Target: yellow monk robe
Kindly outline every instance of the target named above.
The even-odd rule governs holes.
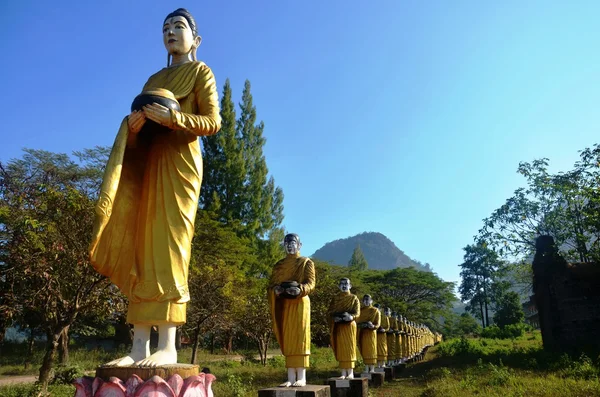
[[[402,339],[400,333],[395,334],[395,357],[393,357],[397,360],[401,359],[402,355]],[[401,325],[400,327],[400,322],[401,321],[397,320],[397,330],[400,331]]]
[[[282,353],[286,358],[286,368],[308,368],[311,342],[310,329],[310,299],[308,295],[314,290],[316,280],[314,263],[309,258],[303,257],[298,253],[294,255],[289,254],[274,266],[271,276],[268,293],[269,304],[273,323],[273,329],[277,340],[281,348]],[[286,281],[297,281],[300,285],[300,295],[295,299],[288,299],[276,296],[272,288]]]
[[[349,292],[340,292],[332,298],[329,308],[328,313],[330,324],[330,333],[331,345],[336,359],[339,363],[339,368],[347,369],[354,368],[356,359],[356,342],[357,332],[356,319],[360,314],[360,303],[357,297]],[[353,321],[349,323],[334,323],[332,316],[335,313],[340,313],[347,312],[353,316]]]
[[[395,359],[396,349],[396,341],[395,334],[393,333],[388,333],[387,336],[388,356],[388,360],[393,360]],[[390,326],[390,331],[394,331],[397,330],[397,322],[395,318],[390,316],[389,318]]]
[[[214,135],[220,128],[219,102],[215,79],[210,68],[201,62],[190,62],[181,65],[165,68],[149,78],[143,90],[162,88],[172,92],[180,104],[181,112],[172,111],[173,131],[158,134],[151,140],[129,134],[126,117],[121,124],[106,167],[97,205],[90,254],[91,263],[98,272],[108,277],[129,298],[128,323],[155,325],[166,323],[183,324],[186,320],[186,304],[189,300],[188,281],[188,268],[196,214],[202,179],[202,159],[198,136]]]
[[[380,327],[385,332],[378,332],[377,337],[377,361],[387,361],[388,352],[386,332],[388,331],[390,327],[389,318],[385,314],[381,314],[381,322]]]
[[[405,322],[404,321],[400,321],[399,327],[402,334],[401,335],[401,358],[404,358],[408,356],[408,342],[407,327]]]
[[[363,306],[360,310],[360,314],[356,321],[357,324],[366,323],[370,321],[375,327],[372,329],[359,327],[358,329],[357,344],[365,365],[375,365],[377,362],[377,329],[380,325],[381,319],[381,314],[375,307],[369,306]]]

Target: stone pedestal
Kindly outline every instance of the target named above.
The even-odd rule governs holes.
[[[258,391],[258,397],[331,397],[330,385],[307,385],[303,387],[277,387],[262,389]]]
[[[96,377],[85,377],[76,379],[73,383],[76,389],[74,397],[115,397],[138,396],[185,397],[189,396],[200,397],[213,397],[211,385],[216,378],[211,374],[198,373],[198,366],[182,364],[173,365],[165,365],[154,368],[122,367],[98,367],[96,373]]]
[[[368,378],[360,378],[348,379],[328,378],[327,383],[331,389],[331,397],[368,397]]]
[[[401,373],[405,369],[406,365],[407,364],[396,364],[398,365],[394,365],[393,370],[394,368],[394,378],[399,378]]]
[[[385,367],[385,381],[389,382],[393,380],[394,378],[394,368],[392,367]]]
[[[369,387],[371,387],[376,388],[382,386],[384,382],[384,372],[375,372],[373,373],[363,373],[362,372],[361,377],[369,379],[368,380]]]

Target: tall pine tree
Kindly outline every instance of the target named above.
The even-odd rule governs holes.
[[[354,250],[351,258],[348,263],[348,267],[353,271],[363,271],[368,269],[368,263],[358,243]]]

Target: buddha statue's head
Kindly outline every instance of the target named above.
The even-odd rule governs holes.
[[[341,280],[340,278],[339,287],[340,291],[345,292],[349,292],[352,287],[351,283],[349,278],[342,278]]]
[[[367,294],[363,296],[362,302],[365,307],[369,307],[372,306],[373,302],[372,297],[369,295]]]
[[[168,66],[172,56],[187,55],[190,60],[196,60],[196,51],[200,44],[202,39],[198,34],[196,22],[190,12],[184,8],[179,8],[166,16],[163,25],[163,42],[168,53]]]
[[[299,235],[292,233],[288,234],[284,237],[284,247],[287,254],[295,255],[299,252],[302,245],[300,241]]]
[[[391,314],[391,309],[388,307],[387,306],[384,310],[384,314],[389,317]]]

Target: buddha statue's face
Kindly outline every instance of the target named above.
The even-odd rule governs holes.
[[[389,308],[385,308],[384,310],[384,314],[389,317],[391,314],[391,309]]]
[[[351,285],[350,280],[346,279],[341,279],[339,285],[339,289],[343,292],[349,292],[351,288]]]
[[[364,306],[367,307],[371,306],[373,303],[373,301],[371,297],[367,295],[363,298],[363,302],[362,300]]]
[[[200,37],[195,37],[186,18],[179,16],[175,16],[165,20],[163,27],[163,42],[167,50],[170,55],[179,55],[191,53],[192,48],[199,46]]]
[[[287,238],[284,242],[284,247],[287,254],[291,254],[294,255],[299,252],[299,251],[301,247],[301,243],[295,238]]]

